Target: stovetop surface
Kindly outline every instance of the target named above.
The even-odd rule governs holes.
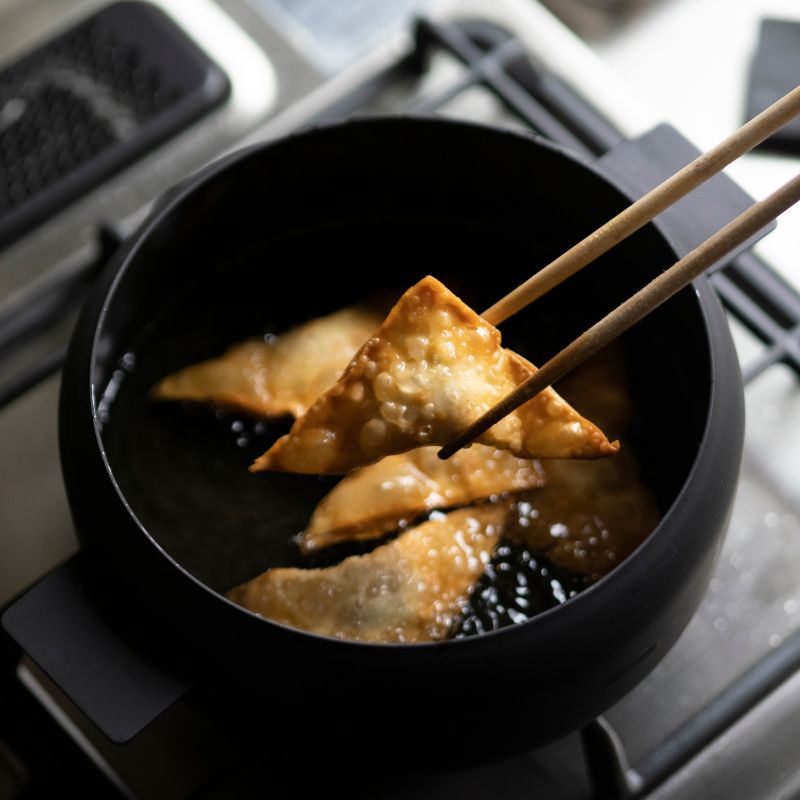
[[[701,609],[675,647],[647,679],[606,715],[621,739],[633,769],[652,758],[667,737],[767,654],[780,651],[800,625],[800,396],[795,373],[778,363],[760,374],[747,388],[746,446],[740,486],[721,560]],[[674,0],[657,5],[619,34],[594,45],[606,67],[531,0],[505,0],[493,4],[472,1],[437,4],[436,18],[479,15],[510,26],[543,64],[559,67],[569,82],[579,86],[625,135],[637,135],[661,119],[672,121],[700,147],[709,146],[740,123],[749,42],[755,42],[755,17],[764,11],[800,17],[793,3],[744,3],[709,68],[698,30],[708,28],[726,4],[712,0]],[[5,602],[77,549],[58,467],[56,425],[58,378],[53,375],[0,412],[1,469],[0,494],[0,603]],[[263,44],[282,37],[282,45],[269,53],[279,78],[275,101],[244,122],[231,122],[236,132],[213,145],[222,151],[237,141],[280,135],[314,116],[362,79],[366,71],[386,67],[409,42],[402,26],[394,29],[390,43],[349,66],[341,52],[303,59],[309,47],[319,52],[319,41],[309,44],[307,3],[302,13],[287,20],[292,2],[241,2],[227,1],[219,4]],[[719,738],[703,754],[660,786],[653,797],[792,797],[800,790],[800,758],[795,745],[800,733],[800,678],[794,675]],[[544,750],[492,766],[448,775],[339,776],[377,797],[436,796],[457,792],[465,797],[486,797],[488,785],[497,797],[516,797],[526,790],[539,797],[585,798],[589,789],[578,738],[573,736]],[[209,743],[182,749],[180,770],[163,755],[187,727],[200,726],[187,710],[177,709],[162,735],[140,742],[124,756],[95,738],[95,744],[140,796],[225,796],[258,783],[267,753],[240,756],[237,767],[204,784],[196,767]],[[432,96],[459,70],[452,57],[439,55],[432,70],[420,80],[400,81],[369,103],[374,110],[401,110]],[[759,198],[795,172],[800,159],[753,154],[729,172]],[[796,210],[757,249],[793,284],[800,288],[800,263],[795,256],[800,217]],[[441,112],[511,125],[521,124],[489,91],[473,89],[441,108]],[[0,269],[21,276],[20,263],[32,254],[48,254],[46,246],[26,243],[0,258]],[[763,347],[739,322],[731,321],[742,364],[758,358]],[[33,359],[41,349],[62,341],[73,319],[69,317],[18,358]],[[681,59],[674,61],[662,41],[665,28],[676,38],[690,30]],[[43,18],[66,7],[55,0],[38,0],[32,5]],[[299,63],[291,89],[281,83],[281,65]],[[212,145],[205,143],[193,153],[194,163],[202,163]],[[147,777],[140,768],[142,762],[159,764]],[[167,795],[158,770],[172,775]],[[133,202],[122,210],[120,219],[136,215]],[[142,179],[139,201],[155,183]],[[33,670],[30,687],[47,682]],[[298,105],[288,95],[307,97]]]

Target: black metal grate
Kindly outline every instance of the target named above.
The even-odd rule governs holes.
[[[774,364],[782,363],[800,375],[800,296],[782,277],[769,268],[756,256],[751,253],[745,253],[711,278],[714,287],[723,303],[765,346],[753,362],[743,368],[743,377],[746,383],[752,380]]]

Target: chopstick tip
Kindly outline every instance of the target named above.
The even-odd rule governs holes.
[[[438,458],[442,460],[447,460],[455,453],[458,448],[454,448],[452,442],[443,446],[437,453]]]

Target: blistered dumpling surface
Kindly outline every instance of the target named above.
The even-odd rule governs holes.
[[[376,464],[359,469],[344,478],[317,506],[307,528],[299,538],[301,549],[307,553],[339,542],[371,539],[398,528],[401,523],[411,521],[417,516],[428,511],[468,504],[496,494],[519,491],[542,485],[544,480],[541,467],[538,461],[518,458],[505,451],[478,444],[461,451],[446,461],[438,459],[436,447],[426,447],[387,457]]]
[[[653,495],[641,481],[635,461],[629,449],[625,448],[609,459],[589,462],[552,460],[545,465],[547,484],[525,496],[518,506],[521,525],[515,526],[511,535],[533,549],[542,552],[555,564],[597,578],[608,572],[624,560],[646,538],[659,522],[660,516]]]
[[[166,377],[154,387],[151,394],[155,399],[191,401],[227,406],[260,416],[302,415],[324,391],[333,385],[363,342],[380,324],[384,316],[369,307],[353,307],[313,320],[268,341],[256,339],[237,344],[220,357],[187,367]]]
[[[358,641],[391,643],[436,641],[445,638],[499,541],[509,509],[506,503],[458,510],[431,520],[402,534],[396,539],[362,556],[351,557],[330,568],[302,570],[291,568],[272,569],[229,592],[229,597],[242,606],[272,620],[325,636]]]
[[[501,347],[499,331],[481,318],[437,280],[427,276],[403,295],[383,323],[357,353],[339,380],[295,423],[290,432],[254,463],[252,470],[272,469],[297,472],[341,474],[388,456],[426,445],[441,445],[499,401],[536,370],[525,359]],[[552,389],[546,389],[482,435],[478,442],[510,451],[521,458],[597,458],[616,452],[617,446],[609,442],[598,428],[575,411]]]
[[[591,415],[605,429],[622,438],[623,446],[616,455],[597,461],[550,460],[543,467],[547,481],[543,488],[525,494],[518,507],[520,525],[508,526],[512,537],[521,538],[531,548],[545,553],[549,559],[560,566],[598,578],[623,561],[655,528],[661,517],[654,496],[642,480],[632,448],[624,442],[633,418],[633,403],[627,385],[621,344],[617,340],[573,372],[559,386],[579,410]]]

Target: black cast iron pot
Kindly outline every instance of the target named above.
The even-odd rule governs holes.
[[[178,652],[231,720],[255,721],[290,744],[359,755],[377,750],[394,758],[482,759],[543,743],[581,726],[627,693],[666,654],[698,607],[719,549],[734,493],[742,448],[743,404],[739,369],[723,312],[705,280],[699,280],[637,326],[622,341],[636,408],[632,445],[664,515],[659,527],[624,563],[579,596],[522,624],[462,640],[422,645],[368,645],[325,639],[269,622],[226,601],[222,592],[272,566],[301,563],[290,541],[331,483],[311,476],[248,474],[245,467],[286,425],[230,430],[232,419],[147,403],[146,390],[162,375],[253,333],[280,330],[384,289],[398,294],[428,272],[442,279],[476,308],[487,306],[630,202],[597,168],[531,136],[451,121],[385,117],[319,129],[237,153],[190,180],[164,200],[123,248],[99,282],[74,334],[63,380],[61,419],[62,468],[80,537],[104,566],[103,608],[167,660]],[[540,363],[677,258],[657,228],[650,225],[502,327],[507,344]]]

